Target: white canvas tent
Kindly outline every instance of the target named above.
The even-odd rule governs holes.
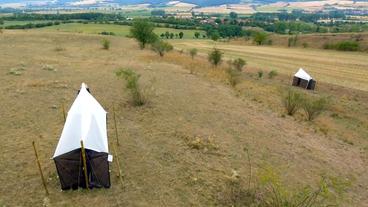
[[[303,68],[300,68],[295,74],[294,76],[292,85],[295,86],[302,87],[302,88],[314,90],[314,89],[316,82]]]
[[[81,156],[81,142],[82,140],[86,151],[88,170],[89,187],[110,187],[110,182],[108,168],[108,145],[106,123],[106,112],[93,96],[88,91],[86,84],[82,83],[82,85],[78,95],[70,109],[60,138],[53,157],[55,161],[62,187],[62,189],[67,189],[81,187],[86,187],[85,179],[83,174],[81,174],[82,163]]]

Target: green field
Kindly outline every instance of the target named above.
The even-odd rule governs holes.
[[[4,26],[17,25],[25,25],[31,23],[35,24],[40,23],[52,22],[48,20],[39,20],[37,21],[4,21],[4,24],[0,26],[2,26],[6,27]]]
[[[125,36],[129,35],[130,26],[119,25],[111,24],[92,24],[94,23],[87,24],[75,23],[72,23],[68,24],[64,24],[47,27],[41,29],[39,30],[48,31],[57,31],[68,32],[79,33],[94,34],[98,34],[105,31],[106,32],[112,32],[116,34],[114,35],[121,36]],[[202,34],[206,33],[204,31],[196,30],[183,30],[168,28],[156,28],[155,33],[159,35],[168,31],[172,33],[176,34],[182,31],[184,34],[184,39],[192,39],[194,36],[194,32],[198,31]]]

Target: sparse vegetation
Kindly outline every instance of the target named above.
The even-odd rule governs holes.
[[[22,65],[18,67],[11,68],[8,73],[10,75],[19,76],[23,74],[23,70],[24,72],[25,70],[26,69],[24,64],[20,64]]]
[[[314,119],[321,113],[325,110],[327,109],[328,103],[328,99],[324,97],[319,98],[313,97],[305,97],[307,98],[303,98],[303,101],[302,106],[304,110],[308,121],[312,121]]]
[[[148,43],[149,44],[154,43],[157,39],[157,35],[153,32],[154,28],[154,27],[148,20],[142,19],[137,19],[139,20],[135,20],[132,26],[130,31],[132,36],[133,37],[138,41],[141,49],[144,49]]]
[[[198,51],[196,48],[193,48],[189,50],[189,53],[192,59],[195,59],[193,58],[197,55]]]
[[[286,93],[283,96],[282,101],[285,108],[287,112],[287,114],[291,116],[295,114],[296,112],[301,106],[302,101],[303,101],[301,93],[293,89],[288,89]]]
[[[271,70],[268,74],[268,78],[271,79],[272,79],[278,75],[278,72],[275,70]]]
[[[101,40],[101,42],[103,49],[108,50],[109,50],[110,46],[110,40],[109,40],[105,38]]]
[[[136,106],[140,106],[144,105],[147,101],[147,100],[143,93],[141,87],[140,89],[139,81],[140,75],[130,69],[121,69],[116,72],[116,74],[117,76],[122,78],[124,79],[126,83],[125,86],[130,92],[132,100],[133,105]]]
[[[42,70],[51,71],[55,72],[56,71],[58,70],[53,66],[48,64],[44,64],[43,66],[42,64]]]
[[[231,86],[234,87],[241,81],[241,72],[239,70],[231,68],[230,67],[227,71],[228,77],[228,81]]]
[[[170,51],[173,50],[173,46],[169,43],[164,41],[162,41],[159,40],[154,43],[153,42],[151,49],[152,47],[152,50],[159,54],[160,57],[163,57],[165,53]]]
[[[220,63],[221,65],[222,60],[223,52],[216,48],[215,48],[209,53],[208,58],[209,62],[214,66],[217,67]]]

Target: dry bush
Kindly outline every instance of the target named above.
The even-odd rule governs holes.
[[[228,81],[231,86],[234,87],[239,83],[241,82],[241,72],[239,70],[231,68],[230,67],[227,71],[228,77]]]
[[[303,99],[303,103],[302,106],[304,110],[308,121],[312,121],[314,119],[320,114],[328,108],[329,103],[328,99],[324,97],[318,98],[310,97],[308,97]]]
[[[291,116],[295,114],[296,111],[300,108],[302,100],[302,94],[297,91],[292,89],[288,89],[288,90],[283,96],[282,101],[285,108],[287,112],[287,114]]]
[[[165,54],[166,53],[172,50],[173,50],[173,46],[169,43],[164,41],[159,40],[155,42],[151,45],[151,49],[158,54],[159,54],[160,57],[163,57]]]
[[[42,70],[51,71],[56,72],[57,70],[54,66],[46,64],[42,65]]]
[[[54,51],[59,52],[67,50],[66,49],[60,46],[58,46],[54,48]]]
[[[11,68],[7,74],[17,76],[19,76],[23,74],[23,71],[25,71],[25,67],[22,65],[23,66],[12,68]]]
[[[121,69],[116,72],[116,74],[117,76],[123,78],[126,82],[126,87],[130,92],[132,100],[133,105],[136,106],[140,106],[144,105],[147,101],[147,99],[145,95],[143,93],[141,87],[140,89],[139,81],[140,75],[130,69]]]

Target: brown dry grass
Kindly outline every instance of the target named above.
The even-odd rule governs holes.
[[[348,190],[345,204],[349,206],[364,206],[367,202],[367,161],[362,148],[367,145],[366,140],[361,134],[353,135],[354,145],[342,142],[334,132],[326,135],[315,130],[316,126],[288,117],[282,118],[277,110],[270,109],[268,104],[272,103],[277,107],[279,99],[274,92],[285,79],[281,76],[272,81],[258,81],[248,76],[244,76],[244,91],[240,88],[240,94],[224,84],[223,72],[210,68],[205,59],[197,58],[190,64],[198,75],[190,74],[187,65],[192,59],[188,56],[172,52],[161,59],[148,50],[141,51],[134,41],[124,38],[112,37],[110,51],[100,49],[101,36],[48,33],[28,31],[5,32],[0,41],[0,63],[1,119],[0,132],[2,140],[0,158],[0,203],[9,206],[41,206],[45,199],[31,145],[32,140],[37,141],[42,165],[50,192],[49,201],[52,206],[212,206],[217,204],[218,189],[226,185],[228,175],[235,169],[243,177],[247,177],[248,163],[243,151],[245,145],[251,151],[255,172],[266,164],[272,166],[282,173],[282,178],[287,186],[300,186],[304,184],[315,184],[321,174],[333,175],[352,181],[352,187]],[[86,82],[94,95],[108,111],[112,111],[112,102],[117,104],[120,141],[118,152],[124,176],[124,186],[120,185],[116,177],[117,169],[112,165],[112,189],[104,190],[60,192],[54,164],[50,159],[56,146],[63,124],[62,113],[60,109],[62,102],[70,105],[81,82]],[[142,83],[154,88],[155,93],[151,94],[149,106],[135,108],[129,105],[129,93],[123,89],[123,84],[113,73],[121,67],[134,69],[142,75]],[[367,94],[347,88],[345,104],[358,107],[352,116],[365,117]],[[26,69],[20,76],[5,75],[9,69],[23,64]],[[321,84],[320,88],[326,93],[341,95],[338,88]],[[109,116],[109,127],[110,147],[114,143],[112,123]],[[53,65],[58,71],[41,70],[44,64]],[[66,50],[55,52],[55,42]],[[209,153],[199,149],[212,148],[216,153]],[[345,105],[339,106],[345,117]]]

